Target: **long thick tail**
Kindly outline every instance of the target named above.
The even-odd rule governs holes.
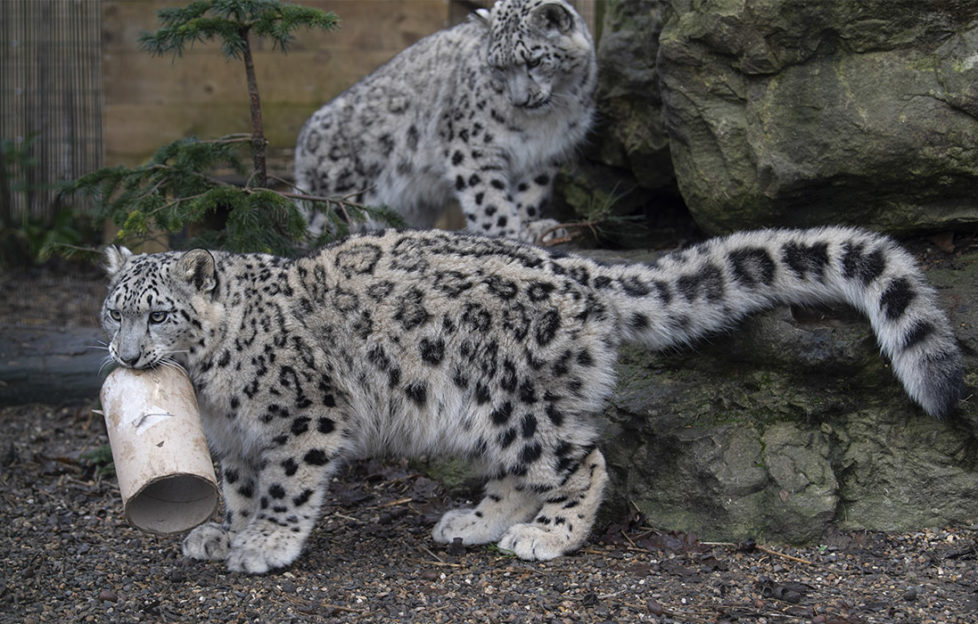
[[[913,258],[888,237],[852,228],[834,227],[808,230],[762,230],[713,239],[686,250],[668,255],[653,264],[614,265],[602,267],[592,284],[613,294],[609,299],[620,315],[623,338],[658,349],[689,342],[704,334],[726,329],[747,315],[780,304],[845,302],[867,315],[883,351],[909,395],[931,415],[944,416],[957,404],[963,389],[963,372],[959,353],[949,321],[937,305],[935,292],[925,281]]]

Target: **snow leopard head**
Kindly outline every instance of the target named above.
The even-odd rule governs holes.
[[[108,294],[103,303],[101,314],[102,327],[110,338],[108,353],[116,363],[128,368],[145,369],[172,362],[185,363],[186,355],[201,347],[203,333],[216,283],[215,261],[211,253],[201,249],[183,253],[172,252],[146,255],[135,255],[125,248],[110,247],[106,252],[106,267],[111,281]]]
[[[569,98],[575,102],[592,96],[596,81],[596,64],[593,43],[584,20],[564,0],[499,0],[490,11],[479,10],[477,19],[483,20],[488,26],[487,62],[495,85],[506,92],[513,106],[528,111],[541,111],[561,104],[562,100]]]

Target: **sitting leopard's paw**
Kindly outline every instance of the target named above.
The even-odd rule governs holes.
[[[520,233],[520,238],[525,242],[533,244],[546,244],[567,237],[568,233],[566,229],[559,227],[559,222],[552,219],[539,219],[526,224],[524,231]]]
[[[461,539],[461,543],[465,545],[471,545],[491,543],[499,539],[509,525],[502,522],[493,522],[482,514],[473,509],[457,509],[446,512],[441,518],[432,531],[433,538],[436,542],[451,544],[456,539]]]

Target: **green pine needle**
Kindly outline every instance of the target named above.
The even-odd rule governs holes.
[[[339,21],[336,13],[284,3],[279,0],[201,0],[180,8],[162,9],[157,15],[164,26],[153,33],[143,33],[140,38],[141,48],[155,55],[163,55],[171,53],[179,58],[186,47],[216,39],[220,39],[223,52],[228,59],[239,59],[244,52],[249,34],[272,40],[273,47],[284,52],[294,38],[294,32],[300,28],[309,28],[330,31],[338,27]]]
[[[294,255],[312,243],[319,244],[349,233],[350,221],[364,221],[369,217],[397,225],[404,225],[400,217],[388,209],[359,206],[340,198],[301,198],[304,204],[327,212],[335,227],[322,237],[309,242],[305,220],[297,207],[297,195],[261,188],[266,173],[253,157],[253,171],[243,165],[246,156],[254,156],[263,138],[260,134],[257,148],[252,134],[234,135],[215,140],[181,139],[160,147],[146,164],[135,167],[106,167],[63,185],[63,193],[77,193],[93,198],[97,219],[112,221],[118,228],[117,241],[129,243],[180,232],[187,244],[228,249],[234,251]],[[140,36],[141,48],[155,55],[172,54],[178,58],[188,46],[218,40],[227,59],[250,58],[249,37],[272,40],[273,47],[285,52],[299,27],[331,31],[340,23],[334,13],[275,0],[197,0],[182,7],[159,10],[160,29]],[[235,172],[249,181],[237,187],[215,172]]]

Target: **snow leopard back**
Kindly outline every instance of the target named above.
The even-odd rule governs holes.
[[[584,137],[591,124],[597,70],[593,43],[584,20],[564,0],[501,0],[490,10],[480,10],[464,23],[422,39],[314,113],[301,130],[295,151],[295,174],[298,190],[318,196],[350,196],[367,205],[384,205],[399,213],[411,227],[431,227],[453,198],[459,200],[468,231],[533,241],[557,224],[540,218],[557,170]],[[325,214],[309,213],[310,232],[317,234],[328,227]]]

